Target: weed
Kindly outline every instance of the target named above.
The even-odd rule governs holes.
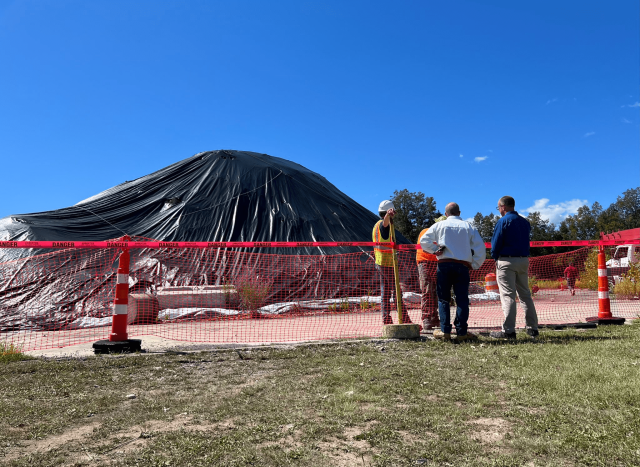
[[[31,357],[24,355],[21,350],[20,346],[16,345],[12,343],[0,342],[0,363],[3,363],[21,360],[31,359]]]
[[[371,308],[375,305],[371,302],[370,302],[368,298],[366,299],[361,299],[359,305],[361,310],[366,310]]]
[[[13,354],[21,353],[19,346],[15,345],[16,344],[10,343],[0,342],[0,355]]]
[[[328,309],[329,311],[342,312],[348,312],[350,309],[350,304],[347,296],[346,296],[342,298],[340,302],[335,304],[329,305]]]
[[[254,312],[264,305],[265,301],[271,290],[272,284],[272,280],[262,277],[252,268],[248,268],[236,277],[235,284],[235,288],[240,299],[241,306],[245,311]]]
[[[223,278],[222,290],[224,295],[225,307],[230,308],[234,303],[234,294],[236,290],[234,285],[228,282],[226,278]]]

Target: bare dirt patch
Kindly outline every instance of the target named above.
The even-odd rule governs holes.
[[[482,418],[474,420],[468,422],[469,424],[474,425],[475,431],[470,436],[474,439],[482,443],[487,444],[495,443],[503,440],[505,435],[509,432],[511,425],[509,422],[501,418]]]
[[[95,429],[99,427],[99,423],[95,422],[94,423],[73,428],[59,435],[51,436],[40,440],[24,441],[22,445],[16,448],[10,449],[7,453],[4,460],[7,461],[13,460],[26,455],[38,453],[42,453],[57,449],[69,444],[80,442],[92,434]]]
[[[113,434],[99,443],[90,443],[88,437],[101,425],[96,422],[86,425],[76,427],[61,434],[34,441],[26,441],[23,445],[8,452],[4,460],[9,461],[30,454],[42,454],[63,447],[70,452],[69,461],[89,460],[94,461],[107,459],[114,452],[121,455],[143,449],[148,445],[157,434],[183,430],[189,432],[219,432],[234,429],[235,425],[232,419],[213,424],[194,422],[193,418],[184,414],[179,414],[171,421],[161,420],[150,420]],[[103,451],[96,455],[95,451]]]
[[[331,459],[332,465],[343,467],[358,465],[372,465],[374,456],[377,451],[365,440],[361,440],[355,439],[360,435],[365,432],[370,430],[372,426],[379,422],[373,421],[366,424],[365,427],[349,427],[345,428],[344,433],[340,438],[336,437],[332,437],[325,441],[320,441],[315,443],[324,455]]]

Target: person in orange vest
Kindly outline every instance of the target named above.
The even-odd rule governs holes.
[[[421,248],[417,250],[416,259],[418,267],[420,288],[422,293],[421,300],[421,306],[423,325],[423,329],[428,330],[440,327],[440,323],[438,307],[438,302],[436,289],[437,285],[436,275],[437,267],[437,256],[426,252]],[[426,233],[430,227],[421,231],[418,237],[418,246],[421,237]],[[446,219],[446,216],[440,216],[435,222]]]
[[[375,262],[375,267],[380,281],[381,297],[381,309],[383,324],[393,324],[391,313],[391,304],[390,302],[392,294],[395,296],[395,281],[393,263],[394,250],[390,247],[374,246]],[[395,209],[393,203],[388,200],[383,200],[379,206],[379,215],[381,219],[373,226],[372,237],[373,242],[389,243],[391,240],[391,220],[395,214]],[[403,302],[401,300],[403,315],[403,324],[412,324]],[[402,296],[397,299],[402,300]]]

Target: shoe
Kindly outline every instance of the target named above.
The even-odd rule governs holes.
[[[393,324],[393,320],[392,320],[391,316],[388,315],[383,317],[383,325],[386,325]]]
[[[489,333],[491,338],[502,339],[506,339],[515,340],[516,338],[516,334],[515,332],[511,333],[506,333],[503,331],[497,331]]]
[[[433,337],[436,339],[446,340],[445,341],[451,340],[451,336],[450,333],[445,333],[442,331],[438,329],[433,331]]]
[[[526,332],[530,337],[538,337],[539,333],[538,329],[527,329]]]
[[[423,322],[423,326],[425,330],[437,329],[440,328],[440,323],[439,319],[424,319]]]
[[[467,341],[473,341],[478,340],[478,336],[470,332],[466,332],[468,333],[464,335],[457,335],[454,340],[458,342]]]

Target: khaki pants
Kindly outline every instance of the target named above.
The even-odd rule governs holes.
[[[436,274],[437,262],[419,262],[418,264],[420,288],[422,293],[421,302],[422,320],[439,320],[438,309],[438,301],[436,293]]]
[[[525,321],[527,328],[534,329],[538,329],[538,320],[536,311],[528,285],[528,272],[529,260],[526,256],[521,258],[515,257],[501,257],[496,262],[496,273],[502,307],[505,318],[503,325],[503,330],[506,334],[515,332],[516,318],[516,292],[522,306],[525,314]]]

